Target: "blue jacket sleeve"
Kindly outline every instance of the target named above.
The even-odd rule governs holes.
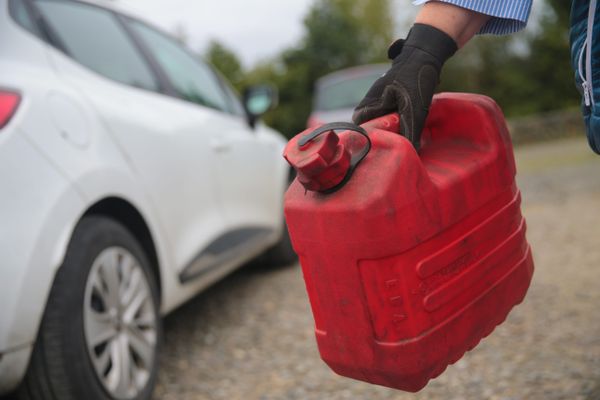
[[[482,28],[479,33],[497,34],[497,35],[514,33],[522,29],[526,26],[531,10],[532,0],[437,0],[488,15],[492,17]],[[414,0],[413,3],[417,5],[425,3],[431,0]]]

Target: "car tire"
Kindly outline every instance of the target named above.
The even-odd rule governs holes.
[[[146,255],[133,235],[118,222],[102,216],[90,216],[82,219],[75,229],[62,266],[58,270],[48,300],[26,376],[18,392],[18,398],[36,400],[97,400],[127,399],[144,400],[150,398],[156,381],[159,349],[162,338],[162,327],[159,312],[159,293],[156,280]],[[103,333],[108,339],[101,343]],[[98,371],[104,368],[105,375]]]

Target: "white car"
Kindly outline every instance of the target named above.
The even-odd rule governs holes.
[[[30,399],[149,399],[156,379],[158,350],[161,339],[161,317],[250,259],[266,251],[281,262],[292,262],[294,257],[284,225],[282,203],[290,172],[281,155],[286,139],[257,120],[274,99],[267,87],[250,90],[243,106],[226,81],[165,34],[139,20],[132,13],[110,6],[71,0],[0,0],[0,395],[17,390],[18,395]]]

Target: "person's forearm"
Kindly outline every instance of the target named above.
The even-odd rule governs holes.
[[[417,17],[415,22],[432,26],[444,32],[453,38],[456,42],[459,48],[463,47],[483,26],[489,20],[490,16],[473,11],[447,3],[436,1],[431,1],[423,5]]]

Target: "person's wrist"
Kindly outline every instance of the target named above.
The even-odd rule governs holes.
[[[426,24],[434,27],[448,34],[457,43],[458,48],[462,48],[489,20],[490,16],[444,1],[432,0],[428,0],[422,7],[415,20],[416,23]]]
[[[437,28],[427,24],[415,23],[411,29],[406,39],[401,39],[394,42],[388,49],[388,57],[392,60],[396,58],[402,51],[403,47],[415,47],[429,54],[439,61],[440,65],[443,65],[447,59],[454,55],[458,48],[456,41],[449,35]]]

